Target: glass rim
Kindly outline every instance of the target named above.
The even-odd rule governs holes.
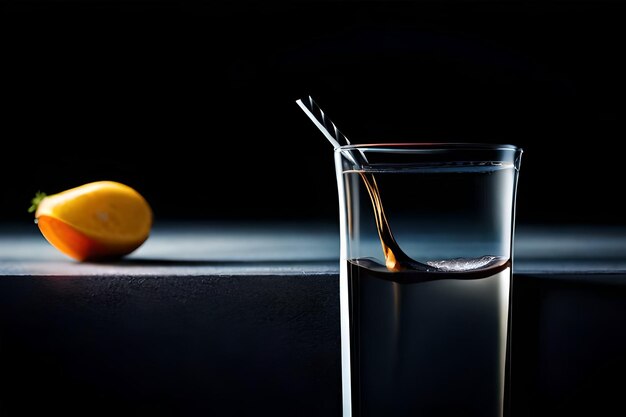
[[[502,150],[517,151],[523,152],[522,148],[513,144],[499,143],[489,144],[491,143],[465,142],[395,142],[393,143],[375,143],[353,144],[345,145],[335,148],[335,151],[363,150],[380,151],[418,151],[422,150],[427,151],[446,151],[448,150],[461,151],[465,150],[469,151],[473,150],[494,151]]]

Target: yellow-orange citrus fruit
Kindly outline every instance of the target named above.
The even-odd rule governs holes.
[[[134,189],[122,183],[111,181],[95,181],[48,196],[42,195],[32,201],[36,206],[35,216],[39,229],[48,242],[57,249],[71,258],[82,261],[118,258],[130,253],[143,244],[150,234],[153,220],[153,214],[150,206],[144,197]]]

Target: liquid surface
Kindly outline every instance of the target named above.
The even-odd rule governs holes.
[[[412,258],[403,251],[394,236],[377,179],[385,177],[382,189],[394,195],[396,200],[404,201],[405,207],[416,203],[418,208],[421,200],[424,206],[437,207],[436,201],[445,204],[449,198],[448,210],[457,206],[458,202],[452,197],[457,193],[471,191],[476,204],[466,209],[463,216],[456,217],[483,218],[490,213],[484,205],[487,200],[483,196],[486,190],[493,190],[494,195],[500,195],[497,191],[507,191],[503,185],[498,183],[499,178],[510,180],[509,176],[515,171],[513,165],[489,161],[484,162],[432,163],[417,165],[408,163],[406,167],[396,164],[391,167],[383,165],[368,166],[366,170],[350,170],[343,173],[348,176],[358,175],[364,184],[372,206],[376,230],[379,237],[386,266],[389,271],[398,272],[407,270],[430,271],[436,270],[451,271],[462,269],[476,269],[475,267],[467,268],[462,267],[463,262],[459,262],[455,265],[451,264],[426,263],[418,259]],[[406,181],[406,174],[421,174],[419,180]],[[425,190],[421,195],[412,192],[417,184],[419,190]],[[434,188],[431,192],[427,192],[425,185],[430,183]],[[486,259],[484,265],[477,265],[482,268],[492,260]],[[511,213],[506,208],[503,213]],[[436,178],[434,182],[428,178]],[[497,198],[493,204],[497,206]],[[437,189],[438,184],[441,188]]]

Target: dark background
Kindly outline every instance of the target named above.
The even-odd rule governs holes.
[[[616,149],[624,139],[625,79],[624,51],[626,7],[618,1],[403,1],[399,2],[317,1],[241,1],[219,2],[85,1],[2,2],[0,18],[2,37],[2,183],[0,214],[1,221],[30,223],[33,215],[25,212],[36,190],[54,193],[93,180],[110,179],[127,183],[143,193],[153,207],[156,221],[171,219],[336,220],[336,187],[331,147],[295,103],[297,99],[310,93],[353,142],[420,141],[465,141],[513,143],[524,147],[518,205],[518,223],[566,223],[624,225],[623,207],[617,201],[622,187],[622,154]]]

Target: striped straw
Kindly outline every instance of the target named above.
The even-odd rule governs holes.
[[[350,144],[350,142],[346,136],[342,133],[313,99],[310,95],[305,98],[296,100],[296,102],[304,112],[313,122],[333,146],[336,149],[342,146],[341,143]],[[361,149],[356,152],[348,152],[343,154],[348,158],[357,166],[362,166],[367,164],[367,160]]]
[[[320,130],[333,146],[335,148],[340,147],[342,142],[346,144],[350,144],[350,142],[347,138],[326,115],[322,109],[314,101],[310,95],[306,98],[297,100],[296,102],[307,115]]]

